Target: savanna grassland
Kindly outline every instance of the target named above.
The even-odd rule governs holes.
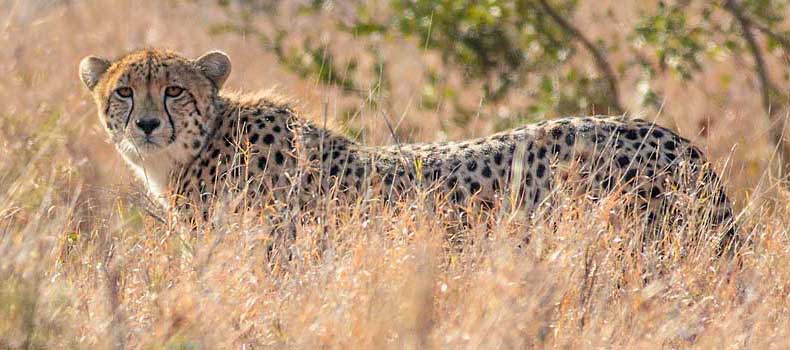
[[[89,95],[76,76],[80,58],[93,54],[115,57],[139,47],[165,47],[195,57],[211,49],[225,50],[234,62],[227,88],[245,91],[273,88],[296,101],[303,114],[356,132],[362,142],[377,144],[393,143],[393,131],[400,141],[429,141],[480,136],[495,131],[502,122],[494,111],[530,104],[516,93],[494,106],[483,105],[473,88],[459,95],[481,111],[475,118],[456,124],[444,109],[418,109],[421,70],[442,63],[406,41],[386,41],[380,54],[394,58],[390,78],[398,81],[388,98],[399,103],[367,109],[352,118],[340,117],[345,106],[357,103],[340,90],[290,72],[252,36],[223,33],[210,29],[227,22],[228,13],[210,1],[0,1],[0,349],[264,349],[497,349],[550,348],[789,349],[790,339],[790,193],[775,164],[776,153],[769,135],[775,126],[765,119],[754,75],[737,73],[750,57],[717,56],[704,59],[705,69],[689,82],[669,77],[656,82],[665,91],[661,111],[641,110],[635,76],[621,78],[623,104],[628,111],[672,128],[702,147],[720,171],[737,206],[742,235],[752,241],[735,256],[716,258],[713,246],[697,243],[694,224],[676,228],[664,253],[642,248],[640,228],[622,211],[619,197],[593,202],[580,197],[558,194],[558,208],[530,223],[505,211],[494,218],[473,218],[464,228],[448,227],[445,213],[417,200],[388,207],[368,201],[341,207],[328,201],[313,213],[254,212],[216,215],[211,226],[194,231],[160,213],[165,222],[156,219],[144,192],[107,140]],[[573,20],[592,37],[616,37],[637,10],[636,2],[607,1],[582,3]],[[292,26],[293,34],[324,28],[331,18],[278,18]],[[297,237],[285,241],[272,235],[271,224],[287,216]],[[343,46],[348,38],[327,28],[323,38]],[[598,26],[597,13],[613,10],[615,21]],[[778,75],[786,61],[769,57],[766,64]],[[775,77],[787,95],[787,80]],[[346,56],[357,49],[349,41]]]

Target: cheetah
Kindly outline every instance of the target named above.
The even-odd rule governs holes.
[[[389,202],[418,187],[446,194],[449,203],[479,203],[485,205],[505,197],[514,198],[518,205],[528,210],[545,203],[551,190],[575,179],[586,180],[584,190],[592,196],[615,192],[636,194],[652,221],[672,202],[672,193],[685,188],[702,198],[702,188],[707,186],[713,224],[730,226],[724,237],[734,237],[732,208],[725,192],[699,149],[672,131],[647,121],[616,116],[574,117],[540,122],[478,139],[454,142],[405,144],[375,147],[363,145],[301,117],[290,105],[275,98],[224,92],[222,88],[231,71],[230,58],[220,51],[209,52],[196,59],[186,58],[176,53],[154,49],[146,49],[130,53],[114,61],[94,56],[84,57],[79,66],[79,77],[92,94],[102,123],[115,147],[155,198],[164,206],[206,215],[206,205],[227,190],[230,182],[243,185],[252,204],[265,193],[278,200],[304,203],[332,191],[351,195],[377,190],[373,196]]]

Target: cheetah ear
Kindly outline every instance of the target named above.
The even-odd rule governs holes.
[[[211,51],[194,60],[199,69],[215,84],[217,88],[221,88],[223,84],[229,76],[231,69],[231,63],[229,57],[224,52],[218,51]]]
[[[94,56],[87,56],[80,62],[79,69],[79,74],[82,81],[89,90],[93,90],[99,81],[101,77],[108,69],[111,63],[109,60]]]

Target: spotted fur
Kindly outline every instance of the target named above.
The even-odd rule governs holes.
[[[733,216],[730,202],[699,149],[672,131],[644,120],[631,120],[621,117],[580,117],[546,121],[477,139],[455,142],[410,144],[374,147],[359,144],[341,135],[319,127],[302,118],[288,105],[269,98],[246,97],[221,92],[220,88],[230,70],[230,62],[224,54],[215,52],[194,60],[160,50],[144,50],[127,55],[114,62],[94,57],[86,58],[81,65],[81,78],[93,93],[102,120],[113,142],[140,178],[163,204],[201,211],[217,196],[233,188],[243,187],[253,204],[264,194],[273,194],[275,199],[308,203],[332,190],[351,198],[357,194],[374,191],[374,198],[391,200],[418,188],[447,195],[452,202],[461,204],[476,203],[489,205],[506,196],[528,210],[546,203],[549,193],[556,188],[576,181],[587,194],[594,197],[616,192],[635,195],[649,213],[649,220],[657,221],[671,203],[673,194],[681,190],[701,198],[704,185],[711,184],[708,194],[714,224],[728,224]],[[162,125],[148,135],[137,126],[137,120],[155,118]],[[132,88],[132,97],[119,96],[119,89]]]

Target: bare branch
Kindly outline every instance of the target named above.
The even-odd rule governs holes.
[[[746,13],[741,12],[741,15],[755,28],[765,35],[771,38],[780,44],[785,52],[790,52],[790,37],[784,36],[774,31],[763,23],[754,19]]]
[[[582,32],[567,21],[553,8],[548,4],[546,0],[539,0],[539,2],[545,12],[564,30],[569,33],[585,47],[593,56],[596,66],[607,82],[611,96],[615,113],[623,113],[624,110],[620,102],[619,92],[617,78],[615,73],[602,51],[591,42]]]
[[[755,69],[759,82],[763,107],[768,117],[772,124],[776,124],[771,129],[772,137],[777,148],[780,152],[780,162],[782,165],[782,171],[787,170],[790,160],[788,157],[788,147],[785,146],[784,138],[785,120],[781,117],[773,117],[778,108],[772,108],[771,103],[771,92],[775,91],[775,87],[771,80],[767,69],[762,51],[752,31],[753,22],[747,16],[736,2],[736,0],[725,0],[724,7],[735,19],[739,23],[750,52],[753,57],[755,65]]]
[[[755,69],[760,86],[763,107],[768,114],[771,115],[771,107],[770,94],[772,86],[767,70],[762,51],[752,31],[752,23],[750,19],[744,15],[742,10],[735,0],[725,0],[724,7],[736,20],[739,24],[743,33],[743,36],[747,43],[749,50],[753,57],[755,65]]]

